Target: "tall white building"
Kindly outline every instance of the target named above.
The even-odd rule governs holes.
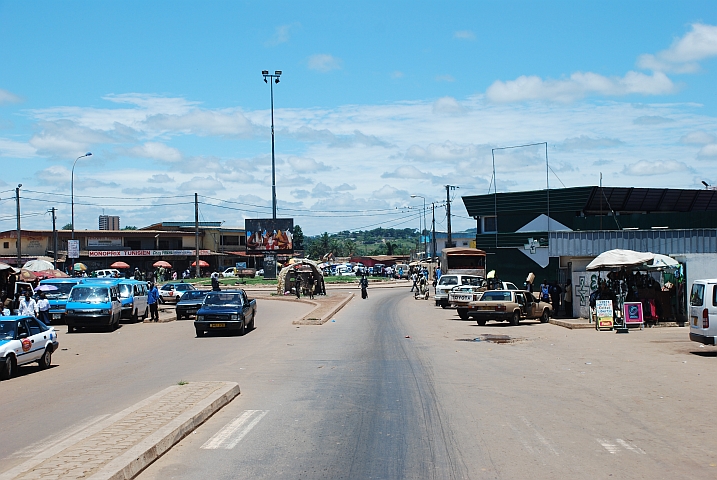
[[[120,230],[120,216],[99,215],[99,230]]]

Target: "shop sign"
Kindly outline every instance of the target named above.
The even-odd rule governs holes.
[[[264,279],[276,279],[277,261],[276,255],[272,254],[265,254],[263,259]]]
[[[596,306],[597,328],[600,329],[613,329],[613,304],[612,300],[596,300]]]
[[[67,250],[68,252],[67,257],[72,258],[76,259],[80,257],[80,241],[78,240],[68,240],[68,245]]]
[[[195,250],[122,250],[118,251],[88,251],[88,257],[132,257],[155,256],[191,256],[195,255]],[[210,255],[212,251],[208,250],[199,250],[199,255]]]
[[[641,302],[624,302],[624,317],[626,325],[633,324],[643,324],[643,311]]]
[[[116,237],[87,237],[87,243],[88,247],[121,247],[123,242],[122,243],[122,238]]]

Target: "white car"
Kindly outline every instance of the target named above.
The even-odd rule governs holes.
[[[235,277],[236,275],[236,268],[234,267],[229,267],[221,273],[221,277],[226,278],[231,277]]]
[[[119,278],[121,275],[119,270],[117,269],[102,269],[95,272],[95,276],[98,278]]]
[[[57,350],[59,344],[57,334],[54,327],[48,326],[31,316],[2,316],[0,320],[0,380],[8,379],[16,375],[19,366],[35,362],[39,364],[41,368],[48,368],[51,363],[52,353]]]
[[[178,303],[185,292],[191,290],[197,290],[192,284],[180,282],[172,282],[162,285],[159,289],[159,298],[161,303]]]

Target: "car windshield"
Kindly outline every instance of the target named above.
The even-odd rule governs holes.
[[[123,298],[130,298],[132,295],[132,285],[126,284],[120,284],[119,287],[120,293],[120,297]]]
[[[242,305],[241,295],[237,293],[209,293],[204,301],[204,305],[209,306]]]
[[[463,285],[480,286],[481,286],[483,279],[480,277],[462,277],[461,282]]]
[[[72,283],[48,283],[48,285],[52,285],[58,289],[46,292],[46,297],[49,299],[66,299],[69,295],[72,287],[76,284]]]
[[[105,303],[109,301],[108,290],[106,287],[77,286],[72,289],[68,301],[94,303]]]
[[[0,321],[0,340],[11,340],[15,338],[16,322],[12,321]]]
[[[182,297],[182,301],[187,300],[194,300],[201,299],[208,293],[204,292],[195,290],[193,291],[189,291],[185,293]]]
[[[172,290],[174,289],[174,285],[172,284],[166,284],[161,286],[160,290]]]
[[[458,284],[457,277],[453,276],[442,276],[439,282],[439,285],[456,285]]]
[[[485,292],[482,297],[480,301],[511,301],[511,293],[507,291],[500,292],[498,291],[491,292]]]
[[[192,286],[188,284],[177,284],[176,286],[175,284],[175,289],[179,291],[187,291],[193,288],[192,287]]]

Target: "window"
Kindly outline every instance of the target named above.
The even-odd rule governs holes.
[[[5,249],[9,249],[9,242],[3,242],[3,248]]]
[[[238,235],[234,236],[228,236],[225,235],[221,236],[221,245],[233,246],[237,246],[240,245],[240,238]]]
[[[240,240],[240,246],[246,246],[246,236],[240,236],[239,242]]]
[[[511,293],[506,291],[502,292],[496,291],[491,292],[485,292],[481,298],[481,301],[511,301]]]
[[[495,216],[486,216],[481,218],[482,226],[482,233],[497,233],[497,220]]]
[[[43,325],[38,321],[34,318],[27,318],[26,321],[29,327],[30,332],[30,336],[39,334],[48,329],[46,327],[43,328]]]
[[[701,284],[693,284],[692,291],[690,297],[690,306],[702,306],[703,304],[704,293],[705,285]]]

